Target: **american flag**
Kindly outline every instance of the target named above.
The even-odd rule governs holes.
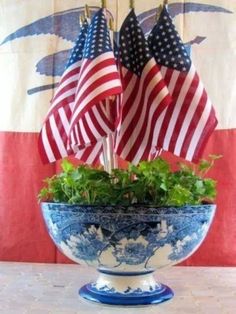
[[[100,141],[109,134],[113,132],[115,128],[115,124],[112,117],[109,112],[115,100],[115,96],[121,93],[122,89],[120,79],[115,60],[105,16],[101,8],[93,18],[89,27],[88,33],[85,44],[82,63],[76,92],[75,103],[72,116],[70,123],[69,140],[70,146],[75,150],[81,149],[90,145],[94,145]]]
[[[51,106],[41,130],[38,143],[40,156],[44,163],[53,162],[64,157],[74,154],[73,150],[67,146],[70,121],[72,115],[72,111],[75,99],[75,95],[79,76],[81,63],[85,41],[88,29],[88,24],[86,19],[83,24],[75,45],[72,51],[64,72],[61,78],[57,89],[51,102]]]
[[[159,117],[163,111],[170,102],[170,95],[161,74],[160,70],[150,52],[148,45],[133,9],[132,9],[124,21],[120,30],[120,37],[119,42],[120,46],[119,57],[119,63],[121,79],[123,87],[123,97],[121,107],[121,114],[115,141],[115,150],[118,156],[126,160],[136,164],[141,160],[147,159],[152,150],[152,143],[154,136],[154,130]]]
[[[53,96],[52,104],[39,136],[39,152],[44,163],[51,162],[70,155],[75,155],[75,157],[89,164],[95,164],[98,162],[103,149],[101,138],[114,130],[114,124],[113,117],[109,115],[110,108],[115,100],[109,97],[121,92],[121,86],[111,47],[110,40],[105,17],[100,9],[95,15],[90,25],[85,21],[72,52],[54,97]]]
[[[149,46],[157,62],[161,67],[161,72],[167,85],[173,100],[171,104],[165,110],[158,119],[154,132],[152,145],[170,152],[187,160],[197,162],[201,156],[202,152],[207,141],[217,124],[214,108],[193,65],[168,12],[166,6],[164,6],[157,24],[155,25],[148,38]]]

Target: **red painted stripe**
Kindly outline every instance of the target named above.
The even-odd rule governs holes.
[[[42,184],[43,179],[56,173],[59,163],[43,165],[39,157],[37,146],[38,134],[34,133],[8,132],[0,132],[0,158],[2,161],[0,172],[0,202],[1,206],[0,217],[1,232],[0,251],[0,260],[5,261],[48,262],[56,262],[69,261],[61,255],[56,254],[56,249],[47,232],[37,201],[36,196]],[[234,205],[236,202],[236,173],[235,169],[236,161],[236,129],[232,130],[215,130],[207,143],[203,158],[206,158],[210,153],[218,154],[222,154],[223,158],[216,162],[215,168],[210,171],[209,176],[214,177],[218,182],[217,210],[215,218],[206,239],[196,253],[182,264],[184,265],[199,266],[236,266],[236,246],[231,243],[235,243],[236,233],[236,214]],[[163,155],[173,162],[179,161],[181,159],[167,153]],[[78,161],[73,158],[74,162],[78,164]],[[15,178],[20,178],[20,183]]]
[[[47,177],[51,176],[55,173],[57,168],[56,164],[43,165],[38,154],[38,134],[34,133],[10,132],[0,132],[0,159],[2,160],[0,172],[0,223],[1,227],[0,258],[1,261],[47,262],[56,262],[56,249],[48,234],[39,206],[37,199],[37,195],[40,189],[43,185],[43,180]]]

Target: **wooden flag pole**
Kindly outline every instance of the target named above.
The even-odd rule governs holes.
[[[112,173],[111,172],[114,167],[114,158],[113,139],[113,135],[111,134],[110,133],[107,137],[102,139],[103,147],[103,152],[104,170],[106,170],[108,173]],[[106,13],[107,5],[106,0],[101,0],[101,6],[104,10],[104,14],[106,15]],[[113,28],[112,27],[110,19],[109,22],[109,27],[112,32],[113,32]],[[108,106],[108,110],[110,109]],[[109,111],[108,114],[109,115],[110,115]]]
[[[101,0],[101,7],[105,9],[107,8],[106,0]]]
[[[108,135],[107,142],[108,150],[109,168],[109,173],[111,173],[112,169],[117,168],[117,160],[116,156],[114,152],[114,133],[112,133]],[[112,18],[109,19],[109,24],[110,34],[112,46],[113,46],[114,34],[114,24]],[[108,112],[109,116],[111,116],[110,109],[110,103],[109,105]],[[109,100],[114,100],[114,97],[111,99]]]
[[[157,9],[156,17],[156,21],[158,21],[163,7],[163,5],[159,5],[159,7]]]
[[[79,21],[81,28],[84,22],[84,18],[85,19],[84,15],[81,14],[79,18]]]
[[[130,5],[130,9],[134,9],[135,7],[135,2],[134,4],[135,1],[134,0],[130,0],[129,7]]]
[[[84,10],[85,14],[85,18],[88,19],[90,18],[90,12],[89,7],[86,3],[85,5],[85,9]]]
[[[168,0],[163,0],[163,4],[159,5],[159,7],[157,9],[156,20],[158,21],[159,18],[162,10],[164,6],[166,6],[167,5],[168,7]]]

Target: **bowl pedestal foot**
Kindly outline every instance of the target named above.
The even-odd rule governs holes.
[[[113,305],[138,305],[157,304],[168,300],[172,298],[174,294],[172,290],[167,286],[156,282],[151,272],[143,273],[134,273],[136,274],[128,273],[124,273],[100,272],[99,276],[96,282],[89,283],[83,286],[79,291],[80,296],[88,300],[100,303],[108,304]]]

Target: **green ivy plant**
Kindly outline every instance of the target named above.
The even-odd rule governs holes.
[[[66,160],[61,163],[62,172],[45,180],[45,185],[41,190],[38,197],[40,201],[60,202],[72,204],[111,205],[121,205],[140,204],[160,206],[181,206],[189,204],[194,205],[213,202],[216,195],[216,181],[210,178],[206,178],[206,174],[213,166],[215,160],[222,156],[210,155],[208,160],[201,160],[198,165],[187,165],[183,163],[178,163],[178,170],[172,171],[168,162],[161,158],[158,158],[153,161],[142,161],[136,166],[130,164],[127,169],[114,169],[111,174],[101,169],[95,169],[84,165],[76,166]]]

